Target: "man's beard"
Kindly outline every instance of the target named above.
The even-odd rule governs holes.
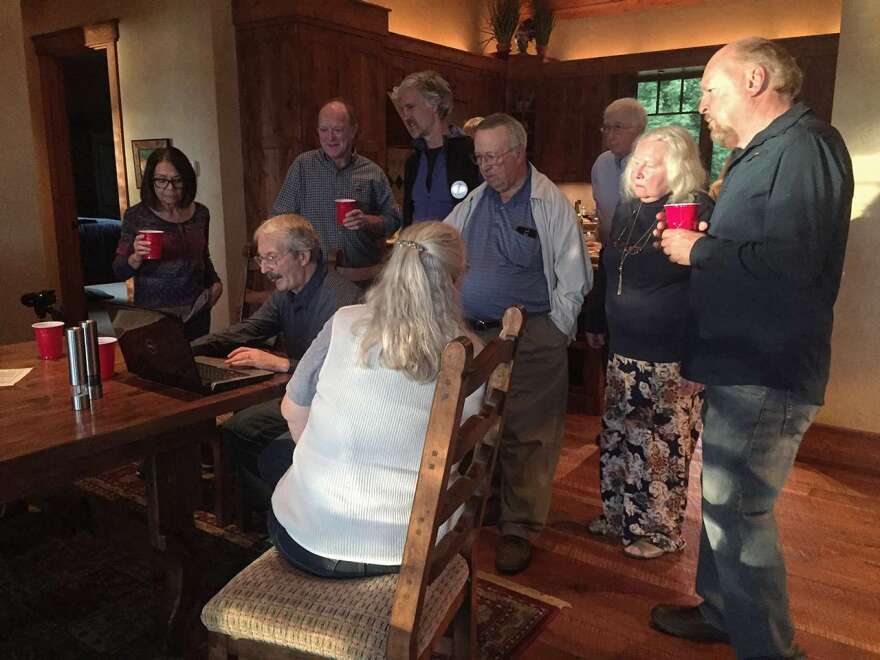
[[[265,276],[270,282],[274,283],[283,277],[283,275],[274,271],[265,272]]]
[[[731,149],[737,146],[739,141],[738,133],[732,127],[723,125],[713,120],[709,122],[710,136],[713,142],[718,145],[726,148]]]

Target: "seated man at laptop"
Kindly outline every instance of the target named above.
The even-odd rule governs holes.
[[[273,216],[262,223],[253,234],[258,254],[255,258],[262,272],[275,286],[275,292],[251,317],[221,332],[201,337],[190,344],[194,355],[224,356],[230,368],[248,367],[290,373],[324,325],[339,308],[356,303],[362,293],[356,286],[328,269],[321,256],[319,238],[311,224],[303,217],[293,214]],[[258,404],[237,413],[219,428],[230,455],[239,472],[242,486],[253,505],[267,509],[272,490],[258,478],[257,460],[264,447],[287,430],[287,423],[280,413],[280,400]],[[254,346],[278,335],[283,335],[287,358]]]

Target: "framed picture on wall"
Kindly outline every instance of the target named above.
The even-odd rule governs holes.
[[[155,149],[170,147],[173,141],[169,138],[162,138],[160,139],[149,139],[131,140],[132,146],[133,161],[135,173],[136,185],[139,189],[141,187],[142,179],[147,160]]]

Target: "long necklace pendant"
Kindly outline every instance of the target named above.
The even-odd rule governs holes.
[[[622,280],[623,264],[622,260],[618,268],[618,275],[619,273],[618,281],[617,294],[618,296],[622,295]]]

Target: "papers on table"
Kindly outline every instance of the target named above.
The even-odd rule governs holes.
[[[0,369],[0,387],[7,387],[15,385],[20,380],[32,370],[32,368],[23,368],[19,369]]]

